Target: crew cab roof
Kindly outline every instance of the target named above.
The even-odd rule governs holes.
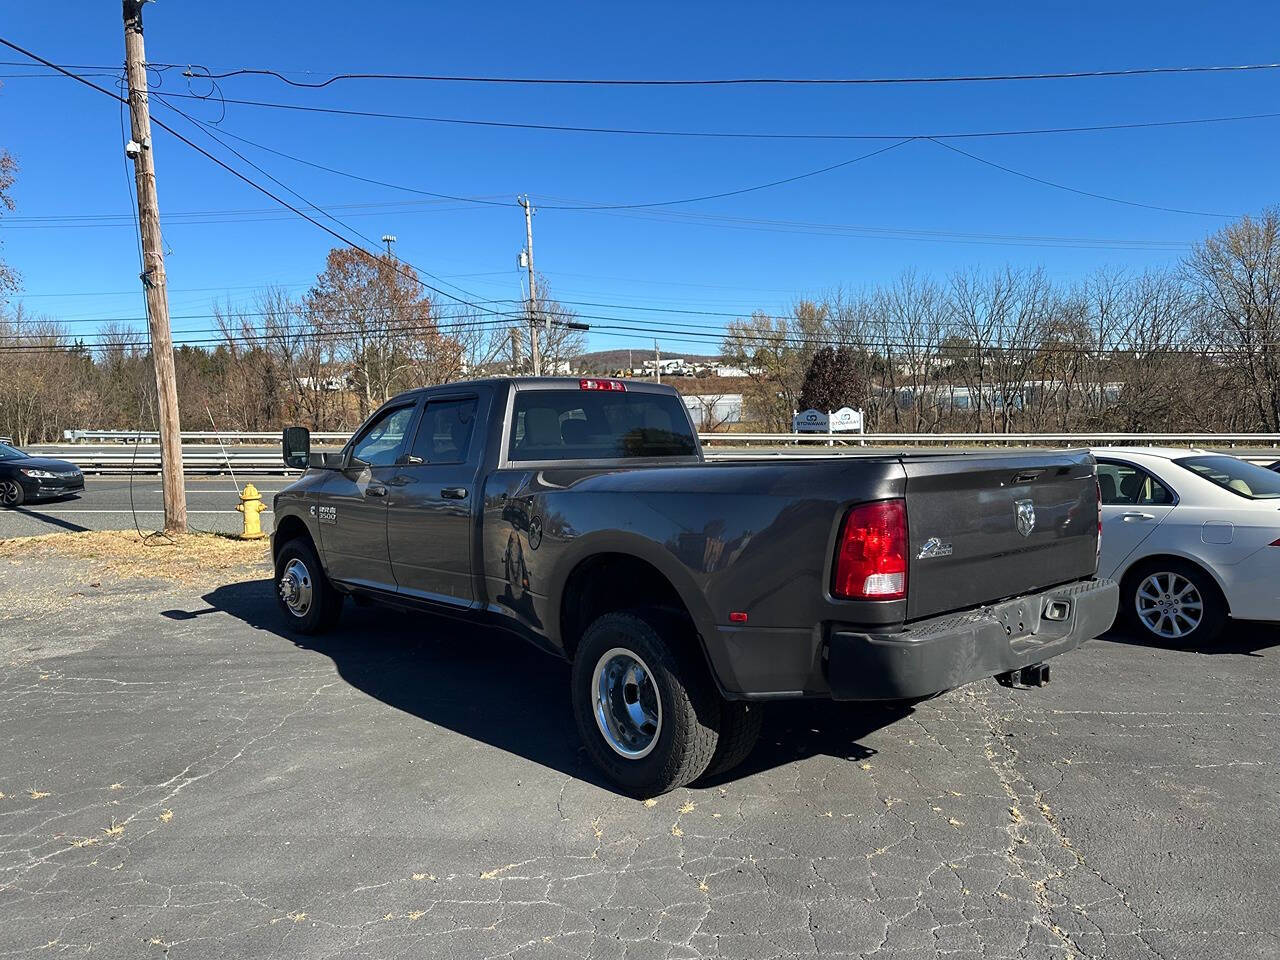
[[[509,384],[518,390],[565,389],[578,389],[583,379],[618,380],[626,384],[627,391],[640,392],[678,394],[672,386],[648,380],[621,378],[576,376],[539,377],[525,376],[502,376],[451,382],[415,388],[395,396],[392,401],[414,398],[425,392],[442,389],[462,389],[481,386],[495,386]]]

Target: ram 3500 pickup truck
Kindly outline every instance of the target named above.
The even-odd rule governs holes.
[[[1047,676],[1045,661],[1108,629],[1116,613],[1117,585],[1095,578],[1100,529],[1094,460],[1084,451],[884,454],[705,461],[686,408],[674,389],[646,382],[585,378],[511,378],[458,383],[412,391],[386,402],[338,453],[312,452],[305,428],[285,430],[284,459],[306,473],[275,497],[274,566],[280,609],[293,630],[312,634],[333,625],[347,596],[464,617],[509,629],[571,662],[572,705],[587,751],[610,779],[632,794],[654,795],[737,764],[750,750],[760,728],[760,701],[807,696],[865,701],[922,699],[981,677],[1038,682]]]

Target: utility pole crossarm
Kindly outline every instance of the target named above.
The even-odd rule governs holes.
[[[142,274],[157,389],[165,531],[171,533],[186,533],[187,516],[176,380],[167,296],[167,283],[160,226],[150,119],[142,20],[143,0],[123,0],[126,63],[132,138],[125,151],[134,163],[139,225],[142,248]]]

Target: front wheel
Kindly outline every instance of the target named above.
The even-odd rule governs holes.
[[[8,508],[15,508],[21,506],[25,501],[25,493],[20,483],[15,480],[0,481],[0,506]]]
[[[312,547],[303,539],[288,541],[280,550],[275,563],[275,584],[277,603],[294,631],[307,635],[318,634],[331,628],[340,616],[343,597],[328,580]]]
[[[1148,562],[1127,575],[1123,601],[1130,626],[1146,638],[1165,644],[1203,644],[1213,642],[1221,632],[1227,619],[1226,604],[1216,584],[1208,574],[1194,564],[1175,560]]]
[[[573,706],[579,733],[592,760],[614,783],[632,795],[651,797],[693,781],[707,770],[716,753],[719,737],[721,702],[696,649],[697,638],[685,620],[657,611],[637,610],[604,614],[588,627],[575,653],[572,675]]]

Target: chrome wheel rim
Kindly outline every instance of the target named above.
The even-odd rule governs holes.
[[[7,506],[13,506],[17,504],[20,490],[18,484],[14,481],[10,481],[0,485],[0,502]]]
[[[600,657],[595,668],[592,681],[595,719],[601,734],[614,752],[625,758],[635,760],[646,756],[654,749],[661,731],[662,719],[662,703],[652,672],[641,658],[633,652],[617,646],[609,650]]]
[[[306,616],[310,609],[313,601],[313,583],[312,578],[305,564],[299,558],[293,558],[287,564],[280,578],[278,586],[280,597],[287,610],[296,617],[301,618]]]
[[[1180,574],[1169,572],[1158,572],[1148,576],[1138,585],[1135,595],[1135,608],[1139,619],[1147,630],[1163,639],[1179,639],[1189,635],[1199,628],[1204,616],[1203,598],[1193,582]]]

